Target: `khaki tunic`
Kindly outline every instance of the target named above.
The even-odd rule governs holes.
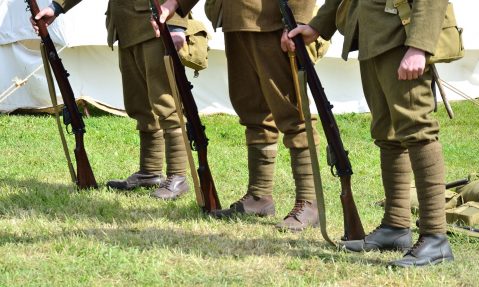
[[[240,31],[247,31],[266,32],[278,30],[283,28],[278,0],[222,0],[223,12],[223,32]],[[298,23],[308,23],[312,16],[315,5],[315,1],[307,0],[290,0],[289,4]],[[184,17],[199,0],[178,0],[179,8],[176,12]]]
[[[113,45],[115,41],[120,38],[119,45],[122,49],[156,37],[149,21],[151,14],[149,7],[149,0],[109,0],[108,7],[106,13],[106,23],[108,35],[108,42],[109,46]],[[64,10],[66,12],[82,1],[80,0],[55,0]],[[186,27],[187,23],[186,19],[176,14],[168,21],[168,24],[182,27]]]
[[[163,60],[164,48],[161,41],[157,39],[149,21],[151,13],[148,0],[110,0],[108,4],[106,23],[108,34],[108,46],[113,47],[114,42],[118,41],[119,50],[118,50],[120,69],[122,77],[123,93],[125,108],[128,115],[137,121],[137,129],[146,132],[152,132],[161,129],[175,128],[179,127],[179,121],[167,78]],[[61,5],[66,12],[82,0],[60,0],[56,3]],[[167,24],[186,27],[186,19],[176,15]]]
[[[349,51],[359,48],[359,60],[369,59],[389,50],[396,47],[404,45],[414,47],[425,51],[433,55],[444,17],[448,0],[414,0],[411,13],[410,33],[407,37],[403,26],[398,15],[384,12],[386,0],[352,0],[352,4],[349,13],[349,20],[346,27],[343,49],[343,58],[346,59]],[[323,38],[329,40],[333,35],[336,30],[335,23],[335,17],[337,8],[342,0],[327,0],[320,9],[309,25],[316,29]]]

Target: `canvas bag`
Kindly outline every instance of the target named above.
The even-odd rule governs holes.
[[[208,65],[208,49],[209,51],[208,43],[210,36],[207,31],[203,23],[200,21],[192,19],[191,14],[187,21],[187,28],[185,32],[186,40],[186,44],[178,51],[181,61],[185,66],[190,68],[195,71],[195,78],[198,74],[198,71],[205,69]]]

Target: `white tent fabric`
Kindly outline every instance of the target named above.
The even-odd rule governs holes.
[[[106,44],[106,31],[104,27],[104,14],[108,0],[83,0],[80,4],[66,14],[59,17],[49,29],[52,38],[59,48],[67,46],[60,54],[66,68],[71,75],[70,80],[76,97],[119,109],[123,109],[121,82],[116,51],[112,51]],[[32,39],[38,40],[29,23],[30,12],[25,10],[27,4],[22,0],[0,0],[0,112],[10,112],[19,108],[43,108],[51,106],[46,82],[42,68],[34,72],[42,63],[38,49],[30,44]],[[334,113],[351,112],[363,112],[368,110],[362,93],[357,60],[353,57],[347,63],[340,59],[342,36],[338,34],[333,37],[332,44],[325,58],[315,65],[329,99],[334,106]],[[479,97],[479,39],[475,37],[478,33],[479,27],[472,11],[478,11],[479,3],[475,1],[462,1],[454,0],[455,8],[460,26],[465,27],[464,36],[467,57],[454,63],[438,66],[439,72],[446,81],[473,97]],[[194,87],[193,91],[200,113],[234,113],[228,98],[227,74],[222,31],[212,32],[213,39],[210,43],[209,68],[200,72],[199,78],[193,78],[193,73],[188,70],[188,76]],[[203,3],[198,3],[193,12],[194,17],[208,23],[203,11]],[[49,4],[49,0],[38,0],[39,7],[44,7]],[[449,99],[463,99],[449,91]],[[57,98],[61,103],[61,96],[58,91]]]

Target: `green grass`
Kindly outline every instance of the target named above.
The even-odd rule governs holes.
[[[53,117],[42,115],[0,115],[0,286],[250,286],[254,285],[285,286],[478,286],[476,276],[479,272],[479,240],[459,235],[449,237],[457,260],[453,263],[418,269],[391,270],[385,266],[387,262],[402,256],[399,252],[356,254],[338,252],[323,240],[318,229],[310,229],[298,234],[277,232],[273,227],[293,207],[294,189],[287,149],[281,145],[276,167],[274,195],[277,205],[277,216],[272,218],[244,217],[232,220],[215,220],[205,216],[197,206],[193,192],[175,202],[158,201],[148,197],[148,190],[140,189],[130,193],[115,192],[105,188],[104,183],[109,179],[126,177],[137,169],[139,142],[132,119],[112,116],[93,109],[93,115],[85,120],[87,128],[85,144],[96,178],[100,185],[98,190],[77,192],[71,182]],[[379,167],[379,153],[369,137],[369,114],[345,114],[337,117],[345,146],[348,150],[355,174],[352,179],[353,193],[365,228],[368,232],[379,223],[383,211],[373,203],[383,198]],[[246,151],[243,130],[236,117],[224,115],[202,116],[209,139],[209,162],[222,205],[226,207],[245,193],[247,182]],[[441,105],[436,115],[442,124],[441,139],[444,148],[448,182],[479,170],[479,126],[478,107],[468,102],[454,102],[456,118],[450,121]],[[327,208],[328,228],[331,237],[337,239],[342,235],[342,213],[339,198],[339,181],[331,175],[324,156],[324,138],[322,134],[320,161]],[[74,143],[69,135],[70,148]]]

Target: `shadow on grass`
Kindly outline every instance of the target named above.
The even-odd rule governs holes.
[[[0,178],[0,186],[14,190],[13,192],[3,191],[0,195],[0,216],[5,214],[12,215],[28,212],[36,215],[40,215],[52,220],[77,219],[93,219],[105,223],[121,223],[125,222],[132,223],[148,220],[156,220],[162,218],[167,218],[172,221],[195,219],[206,216],[197,205],[192,191],[184,198],[173,202],[161,201],[148,197],[148,190],[140,189],[128,193],[111,190],[104,187],[97,190],[87,190],[77,191],[74,185],[56,184],[41,182],[34,179],[24,180],[16,180]]]
[[[59,221],[87,219],[107,223],[114,223],[114,227],[96,228],[81,228],[56,232],[48,232],[41,235],[4,231],[0,231],[0,245],[11,244],[30,244],[67,239],[104,242],[110,245],[149,251],[161,249],[172,250],[181,254],[185,253],[208,258],[242,258],[250,256],[284,256],[307,259],[317,258],[326,263],[344,261],[353,263],[381,265],[386,263],[380,260],[372,260],[357,254],[338,252],[324,241],[319,241],[276,233],[257,235],[252,234],[249,238],[238,237],[232,220],[224,220],[218,221],[205,215],[195,203],[193,191],[187,197],[174,202],[159,201],[145,197],[140,204],[126,199],[124,195],[104,189],[77,192],[73,185],[53,184],[31,180],[22,180],[0,179],[1,186],[5,189],[0,196],[0,217],[15,217],[29,213],[36,216]],[[170,227],[161,228],[142,227],[142,222],[149,221],[196,222],[200,217],[204,220],[200,225],[217,224],[231,224],[231,231],[227,232],[206,228],[199,228],[199,231]],[[269,225],[272,229],[271,219],[265,220],[248,216],[239,218],[243,223]],[[130,195],[135,198],[143,195]]]
[[[211,231],[205,234],[188,230],[171,228],[148,228],[144,229],[128,228],[99,228],[97,229],[80,229],[41,236],[21,236],[12,233],[0,232],[0,245],[15,243],[28,244],[72,237],[78,242],[78,238],[83,238],[89,242],[96,241],[123,248],[133,248],[145,251],[162,249],[171,251],[171,254],[189,254],[203,258],[218,259],[241,259],[252,256],[286,257],[305,259],[318,259],[325,263],[345,262],[361,264],[386,265],[386,260],[366,258],[361,254],[340,251],[323,241],[319,241],[300,239],[282,238],[272,235],[265,235],[255,238],[238,238],[233,231],[229,233],[215,233]]]

